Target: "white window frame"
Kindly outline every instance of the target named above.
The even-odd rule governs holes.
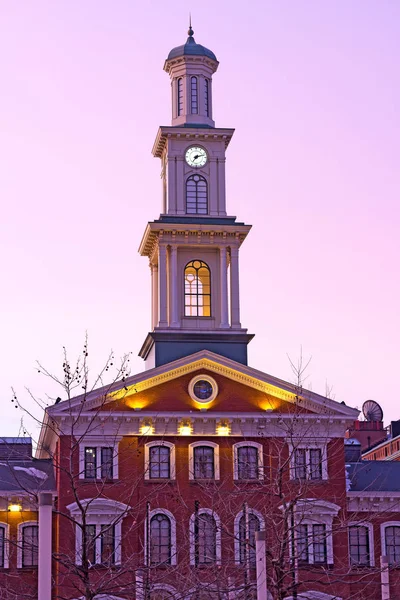
[[[244,441],[233,444],[233,465],[234,481],[253,481],[249,480],[239,479],[238,453],[238,449],[244,447],[253,447],[257,449],[258,453],[258,480],[264,480],[264,471],[263,450],[263,446],[261,443],[250,441]]]
[[[199,516],[202,514],[207,514],[213,517],[215,521],[216,529],[216,560],[215,564],[220,566],[221,562],[221,522],[219,516],[213,510],[205,508],[199,508],[197,515]],[[195,520],[196,516],[194,512],[190,517],[189,526],[190,556],[190,564],[195,566]]]
[[[236,516],[234,522],[234,543],[235,565],[241,565],[240,560],[240,533],[239,526],[240,520],[242,517],[244,512],[242,509]],[[263,517],[260,512],[255,509],[248,507],[247,509],[247,513],[255,516],[258,518],[260,525],[260,531],[265,531],[265,521]]]
[[[151,594],[154,592],[160,591],[164,591],[170,594],[171,594],[171,599],[180,596],[177,591],[174,587],[168,584],[164,584],[156,583],[157,584],[152,584],[150,588],[150,600],[151,598]],[[138,596],[135,597],[138,599]]]
[[[153,480],[150,476],[150,447],[162,446],[170,448],[170,475],[169,479],[165,478],[158,479],[154,479],[154,481],[163,481],[175,480],[176,476],[176,459],[175,444],[167,441],[161,440],[154,440],[156,441],[149,442],[145,444],[145,453],[144,457],[145,463],[145,470],[144,474],[145,480],[153,481]]]
[[[313,498],[305,498],[298,501],[294,508],[294,513],[295,527],[299,525],[325,525],[326,529],[326,546],[327,564],[334,565],[333,539],[332,532],[333,520],[338,514],[341,509],[340,506],[330,502]],[[313,548],[311,543],[308,544],[308,564],[314,564],[313,557]],[[297,544],[297,537],[296,532],[292,528],[291,533],[295,539],[295,544]],[[308,528],[306,537],[310,538],[310,532]],[[289,553],[292,553],[291,544],[289,544]],[[291,528],[291,522],[288,527]]]
[[[95,555],[96,557],[96,564],[101,564],[101,537],[100,535],[101,525],[114,525],[114,565],[121,564],[122,523],[123,518],[129,513],[130,507],[120,502],[104,498],[97,498],[95,499],[85,499],[81,501],[82,506],[86,509],[86,525],[96,525]],[[82,514],[76,502],[66,506],[76,524],[75,528],[76,532],[75,547],[75,561],[77,565],[82,565]]]
[[[32,520],[30,521],[22,522],[18,524],[17,531],[17,568],[23,568],[23,560],[22,562],[23,554],[23,536],[22,532],[25,527],[30,526],[34,526],[39,527],[39,522]],[[36,569],[37,565],[25,568],[29,568]],[[38,536],[38,554],[39,552],[39,534]]]
[[[148,525],[145,519],[144,528],[144,548],[145,562],[146,566],[148,563],[147,548],[148,548],[147,539],[147,527],[150,531],[151,518],[159,514],[165,515],[170,520],[171,532],[171,561],[170,565],[175,566],[177,563],[177,553],[176,530],[176,521],[174,516],[171,512],[166,509],[157,508],[150,511],[148,518]]]
[[[302,592],[297,596],[298,600],[344,600],[336,595],[327,594],[319,591],[310,590],[305,592]],[[284,598],[284,600],[293,600],[293,596]]]
[[[354,521],[350,521],[348,524],[348,543],[349,565],[352,568],[357,568],[357,566],[363,567],[364,566],[375,567],[374,541],[373,524],[363,521],[358,522]],[[369,553],[369,565],[363,565],[351,564],[350,555],[350,527],[366,527],[368,531]]]
[[[89,436],[82,438],[79,443],[79,479],[85,479],[85,448],[96,448],[96,480],[102,480],[101,473],[101,448],[107,447],[113,449],[113,471],[112,480],[118,479],[118,448],[119,442],[122,438],[122,436]]]
[[[328,442],[325,440],[320,442],[316,441],[302,441],[298,443],[296,441],[290,440],[288,443],[290,455],[290,479],[292,480],[303,481],[296,478],[296,469],[295,456],[296,450],[306,450],[306,471],[307,477],[305,481],[316,483],[324,480],[328,480],[327,446]],[[310,450],[314,450],[317,449],[321,450],[321,460],[322,462],[321,467],[322,475],[321,479],[311,479],[310,472]]]
[[[219,450],[219,446],[217,443],[209,441],[199,441],[191,443],[188,447],[189,457],[189,480],[194,481],[198,481],[200,482],[204,480],[194,478],[194,448],[203,446],[212,447],[214,450],[214,480],[219,482],[220,478],[220,471]]]
[[[0,528],[1,526],[4,530],[4,563],[3,567],[0,566],[0,571],[1,573],[1,569],[4,569],[9,568],[9,532],[10,528],[9,524],[8,524],[4,522],[0,522]]]
[[[389,521],[385,522],[380,525],[381,545],[381,552],[382,556],[386,556],[387,558],[386,540],[385,531],[387,527],[396,526],[400,527],[400,521]],[[389,564],[389,567],[393,566]]]

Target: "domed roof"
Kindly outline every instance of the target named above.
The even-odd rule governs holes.
[[[196,43],[193,36],[194,32],[190,25],[188,32],[188,38],[185,44],[178,47],[172,49],[169,54],[167,60],[175,58],[186,55],[199,56],[205,56],[217,62],[217,59],[215,55],[212,51],[201,45]]]

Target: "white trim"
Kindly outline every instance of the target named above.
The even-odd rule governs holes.
[[[400,521],[388,521],[386,522],[385,522],[380,525],[381,545],[381,556],[385,556],[389,559],[387,555],[386,542],[385,535],[385,531],[387,527],[396,526],[400,527]],[[392,566],[389,562],[389,567]]]
[[[191,398],[196,402],[202,405],[206,405],[212,402],[217,397],[218,393],[218,387],[217,383],[214,378],[208,375],[201,374],[192,378],[189,384],[188,388],[188,392]],[[210,397],[203,400],[197,397],[194,391],[194,387],[197,382],[202,380],[206,381],[211,384],[212,388],[212,393]]]
[[[336,595],[327,594],[322,592],[310,590],[309,591],[301,593],[297,595],[298,600],[341,600],[343,599]],[[293,600],[293,596],[284,598],[284,600]]]
[[[240,566],[240,537],[239,526],[240,520],[243,515],[243,510],[236,514],[234,522],[234,546],[235,564]],[[265,531],[265,522],[264,518],[260,512],[255,509],[247,508],[247,513],[255,516],[258,518],[260,525],[260,531]]]
[[[17,568],[23,568],[22,560],[23,550],[22,535],[22,531],[25,527],[30,526],[35,526],[39,529],[39,521],[28,521],[19,523],[17,527]],[[28,568],[35,568],[39,565],[34,565]],[[38,550],[39,553],[39,547]],[[39,540],[39,535],[38,538]]]
[[[203,446],[210,447],[214,448],[214,480],[218,481],[220,478],[219,450],[219,446],[217,443],[209,441],[198,441],[192,443],[188,445],[189,457],[189,480],[197,481],[194,476],[194,448]],[[198,481],[202,481],[200,478]]]
[[[101,480],[101,448],[113,448],[113,475],[112,479],[118,479],[118,448],[119,442],[122,438],[122,435],[117,436],[113,435],[93,436],[88,435],[81,438],[79,442],[79,479],[85,479],[85,448],[96,448],[96,479]]]
[[[238,449],[244,447],[252,447],[257,448],[258,452],[258,480],[264,480],[264,472],[263,449],[263,445],[260,443],[252,441],[244,441],[233,444],[233,465],[234,481],[240,481],[238,471]]]
[[[366,527],[368,531],[369,553],[369,566],[371,567],[375,566],[374,540],[373,524],[369,522],[363,521],[355,522],[357,521],[350,521],[348,524],[348,531],[349,563],[349,567],[357,567],[357,564],[352,565],[350,558],[350,527]],[[362,566],[367,566],[365,565],[359,565]]]
[[[171,594],[173,598],[177,597],[178,595],[176,588],[168,584],[167,584],[155,583],[157,584],[152,584],[150,588],[150,599],[151,597],[152,592],[162,591],[166,591],[167,593]]]
[[[307,440],[303,439],[298,442],[293,439],[287,441],[289,447],[290,461],[290,480],[296,480],[295,471],[295,456],[296,450],[301,449],[306,450],[306,465],[307,481],[316,482],[328,479],[328,466],[327,447],[329,440],[326,439],[322,441],[314,439]],[[311,479],[310,470],[310,450],[317,449],[321,450],[321,463],[322,479]]]
[[[219,565],[221,564],[221,522],[219,516],[213,510],[205,508],[200,508],[198,511],[198,515],[205,514],[211,515],[214,519],[216,527],[216,564]],[[189,525],[190,556],[190,564],[195,566],[195,534],[194,530],[195,520],[195,514],[193,513],[190,518]]]
[[[144,457],[145,463],[145,469],[144,474],[145,480],[152,480],[150,477],[150,457],[149,448],[156,446],[164,446],[170,448],[170,476],[169,480],[175,480],[176,476],[176,459],[175,444],[164,440],[156,440],[151,442],[147,442],[145,445],[145,453]],[[162,478],[162,480],[168,481],[168,478]]]
[[[147,524],[150,530],[151,518],[159,514],[165,515],[169,519],[170,523],[171,531],[171,560],[170,564],[174,567],[177,563],[177,553],[176,530],[176,520],[173,514],[169,510],[160,508],[155,509],[151,510],[148,516],[148,525],[144,520],[144,549],[145,563],[146,565],[148,560],[147,551]]]
[[[0,569],[3,568],[9,568],[9,555],[10,551],[9,544],[9,538],[10,526],[9,524],[4,522],[0,522],[0,528],[1,526],[4,530],[4,563],[3,567],[0,567]]]
[[[114,561],[116,565],[121,564],[122,524],[122,520],[132,508],[129,506],[111,499],[101,498],[85,499],[81,501],[82,506],[86,513],[86,525],[96,525],[96,563],[101,562],[101,548],[100,525],[114,525]],[[75,521],[76,536],[75,541],[75,555],[76,564],[80,565],[82,561],[82,513],[76,501],[66,507]]]

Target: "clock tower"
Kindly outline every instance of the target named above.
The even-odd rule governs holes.
[[[212,77],[219,65],[215,53],[196,42],[190,25],[186,43],[170,51],[163,68],[171,78],[172,121],[170,126],[160,126],[153,148],[153,155],[161,159],[162,197],[162,212],[159,219],[148,223],[139,250],[140,254],[149,257],[152,286],[152,327],[140,351],[147,368],[159,366],[201,350],[207,349],[247,365],[247,345],[253,336],[241,326],[239,294],[239,248],[252,227],[236,221],[236,217],[227,215],[225,180],[225,153],[234,133],[234,129],[216,128],[213,118],[212,95]]]

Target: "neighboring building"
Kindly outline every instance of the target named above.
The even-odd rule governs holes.
[[[241,324],[239,295],[239,251],[251,228],[228,214],[225,190],[225,153],[235,130],[214,127],[212,100],[212,77],[219,65],[214,53],[195,42],[191,27],[186,44],[171,51],[163,67],[172,80],[172,124],[159,128],[152,154],[161,159],[163,187],[162,215],[147,225],[139,251],[150,260],[152,291],[152,327],[140,351],[147,370],[46,409],[35,463],[42,472],[52,459],[57,497],[53,515],[53,561],[49,533],[48,495],[42,498],[39,526],[39,600],[95,598],[99,600],[191,600],[253,598],[264,600],[374,600],[400,597],[397,566],[400,562],[400,518],[396,464],[386,478],[367,469],[350,441],[352,463],[345,460],[344,436],[357,418],[359,411],[249,367],[246,348],[252,337]],[[19,581],[32,576],[21,567]],[[52,478],[45,491],[54,490]]]

